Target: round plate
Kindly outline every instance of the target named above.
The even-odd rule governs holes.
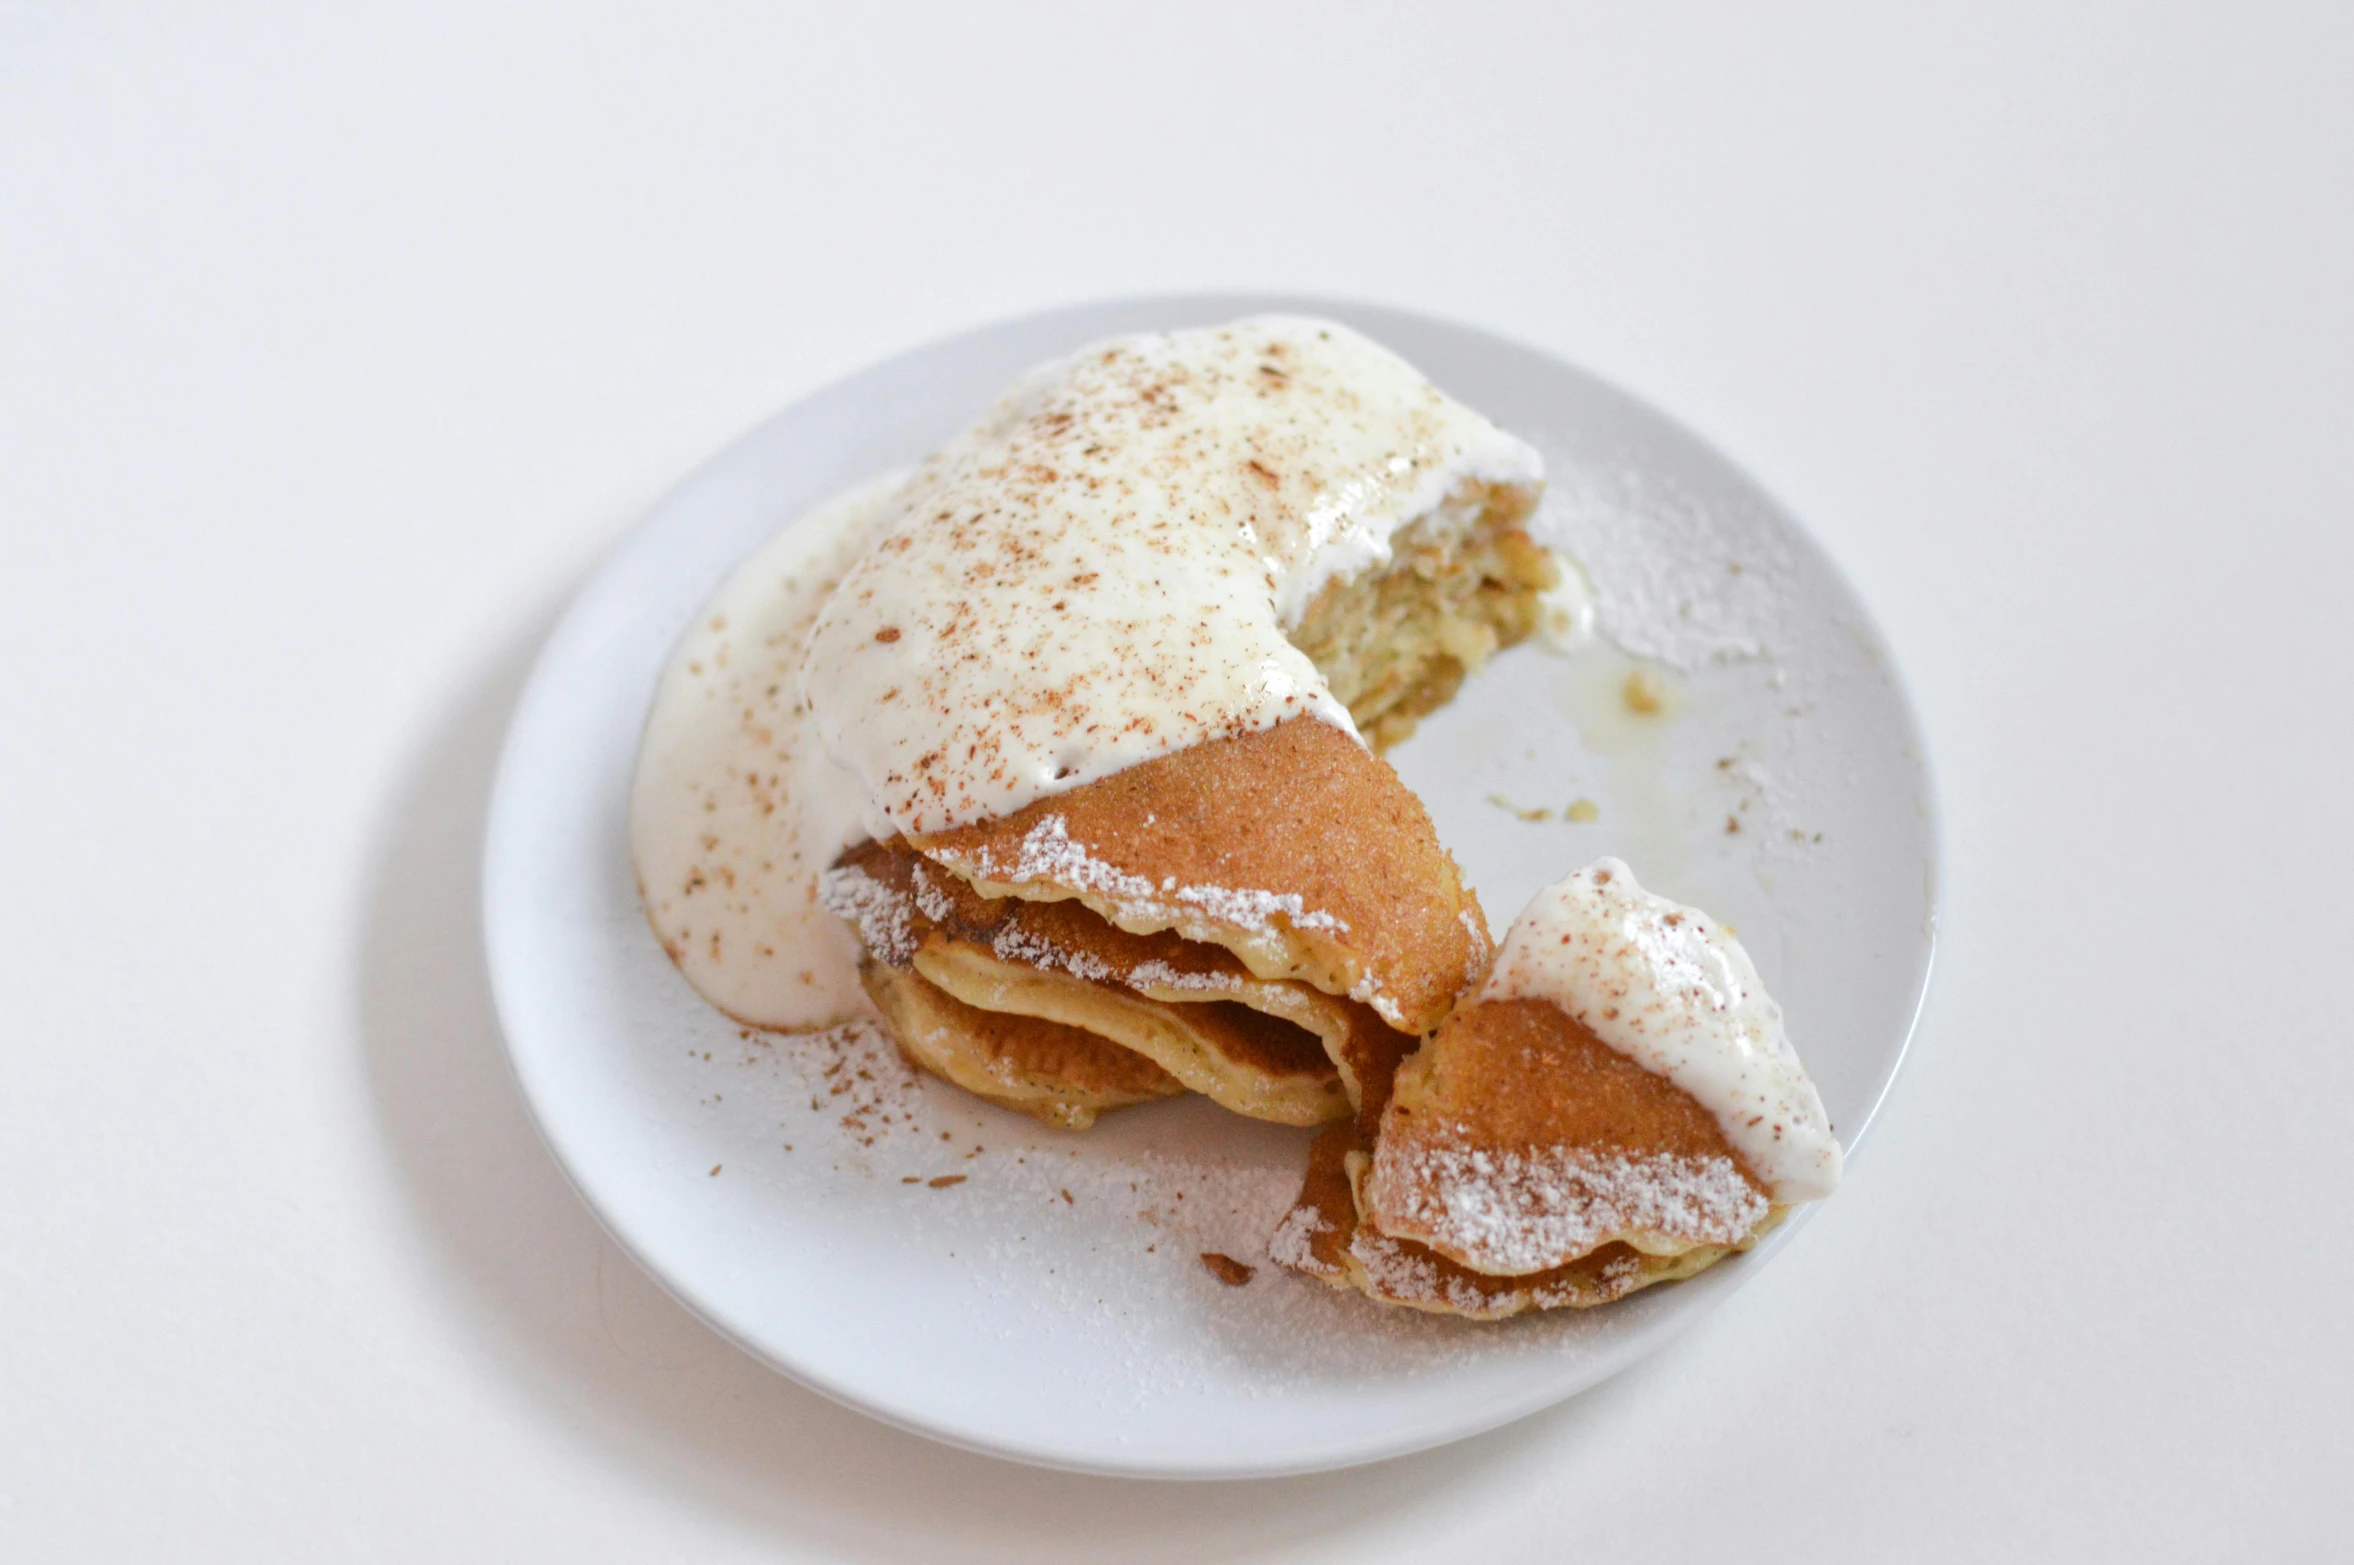
[[[1543,448],[1551,476],[1546,510],[1593,577],[1605,639],[1567,656],[1527,646],[1502,655],[1394,756],[1501,927],[1532,891],[1599,854],[1625,857],[1645,883],[1735,925],[1777,996],[1837,1128],[1852,1151],[1899,1068],[1927,979],[1934,935],[1937,833],[1918,730],[1885,647],[1844,580],[1792,520],[1719,454],[1637,401],[1538,351],[1428,318],[1316,298],[1172,297],[1087,306],[1006,323],[918,350],[844,381],[759,427],[683,484],[606,561],[552,634],[515,713],[497,779],[485,852],[485,926],[491,975],[515,1070],[550,1149],[619,1244],[708,1324],[801,1383],[904,1428],[1019,1460],[1106,1473],[1236,1477],[1338,1467],[1434,1446],[1530,1413],[1610,1376],[1725,1299],[1804,1227],[1790,1222],[1751,1254],[1608,1308],[1480,1325],[1381,1308],[1266,1265],[1264,1242],[1298,1185],[1307,1133],[1240,1120],[1194,1098],[1127,1109],[1084,1134],[1058,1133],[907,1073],[886,1046],[747,1033],[703,1004],[664,958],[639,910],[627,839],[626,803],[639,732],[669,649],[735,563],[818,500],[924,454],[979,414],[1021,370],[1103,336],[1284,310],[1339,318],[1400,352],[1452,393]],[[1257,1267],[1239,1287],[1212,1275],[1204,1251]]]

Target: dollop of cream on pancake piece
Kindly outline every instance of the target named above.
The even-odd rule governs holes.
[[[1749,1171],[1784,1205],[1827,1197],[1839,1181],[1843,1158],[1819,1096],[1786,1035],[1782,1013],[1738,940],[1704,913],[1644,890],[1624,862],[1606,856],[1539,893],[1512,924],[1479,997],[1483,1001],[1534,999],[1553,1003],[1614,1050],[1675,1084],[1711,1114]]]

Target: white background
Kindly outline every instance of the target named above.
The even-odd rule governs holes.
[[[1515,1559],[2308,1558],[2343,1545],[2332,1510],[2354,1465],[2354,1028],[2354,626],[2354,14],[2343,7],[1994,7],[1114,7],[458,6],[132,8],[0,5],[0,1556],[15,1560]],[[1212,286],[1346,294],[1456,317],[1548,347],[1666,406],[1753,469],[1846,565],[1896,646],[1928,725],[1948,822],[1945,939],[1915,1058],[1846,1187],[1780,1262],[1660,1358],[1573,1404],[1447,1451],[1351,1473],[1257,1484],[1159,1487],[1034,1472],[939,1448],[840,1411],[759,1368],[682,1315],[605,1242],[536,1142],[502,1064],[477,955],[476,839],[497,738],[533,645],[584,570],[671,481],[749,423],[842,373],[952,329],[1094,296]]]

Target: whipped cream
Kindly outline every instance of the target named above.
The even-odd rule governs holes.
[[[1711,1113],[1750,1173],[1784,1205],[1827,1197],[1839,1180],[1843,1157],[1818,1094],[1785,1033],[1782,1015],[1739,941],[1703,913],[1643,890],[1623,861],[1603,857],[1538,894],[1513,922],[1479,997],[1484,1001],[1535,999],[1552,1002],[1613,1049],[1672,1082]]]
[[[1355,734],[1348,714],[1287,635],[1326,584],[1387,562],[1393,534],[1468,481],[1535,485],[1542,473],[1537,452],[1438,390],[1396,355],[1331,321],[1267,316],[1216,328],[1115,339],[1033,372],[975,427],[928,460],[891,500],[872,543],[817,615],[802,686],[822,742],[870,800],[869,830],[920,835],[993,818],[1161,755],[1308,714]]]
[[[818,878],[844,847],[864,836],[864,803],[854,781],[831,763],[806,723],[799,674],[817,611],[885,516],[903,475],[893,475],[824,503],[739,566],[680,641],[660,682],[641,744],[631,797],[631,838],[643,905],[663,946],[696,990],[739,1021],[779,1030],[810,1030],[871,1013],[856,976],[857,940],[818,900]]]

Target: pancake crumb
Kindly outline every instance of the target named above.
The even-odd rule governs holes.
[[[1257,1269],[1222,1253],[1205,1251],[1200,1253],[1200,1258],[1208,1269],[1224,1284],[1237,1287],[1248,1284],[1255,1275]]]
[[[939,1189],[949,1187],[965,1182],[968,1176],[960,1174],[937,1176],[928,1181],[928,1188]]]
[[[1555,812],[1549,807],[1524,808],[1516,805],[1502,793],[1491,793],[1486,796],[1486,802],[1501,809],[1522,821],[1534,823],[1552,821]]]
[[[1599,807],[1593,800],[1582,797],[1573,801],[1565,810],[1565,818],[1573,823],[1586,824],[1595,822],[1599,816]]]
[[[1636,670],[1628,675],[1622,691],[1622,699],[1629,710],[1642,715],[1656,715],[1665,709],[1668,694],[1666,686],[1656,675],[1644,670]]]

